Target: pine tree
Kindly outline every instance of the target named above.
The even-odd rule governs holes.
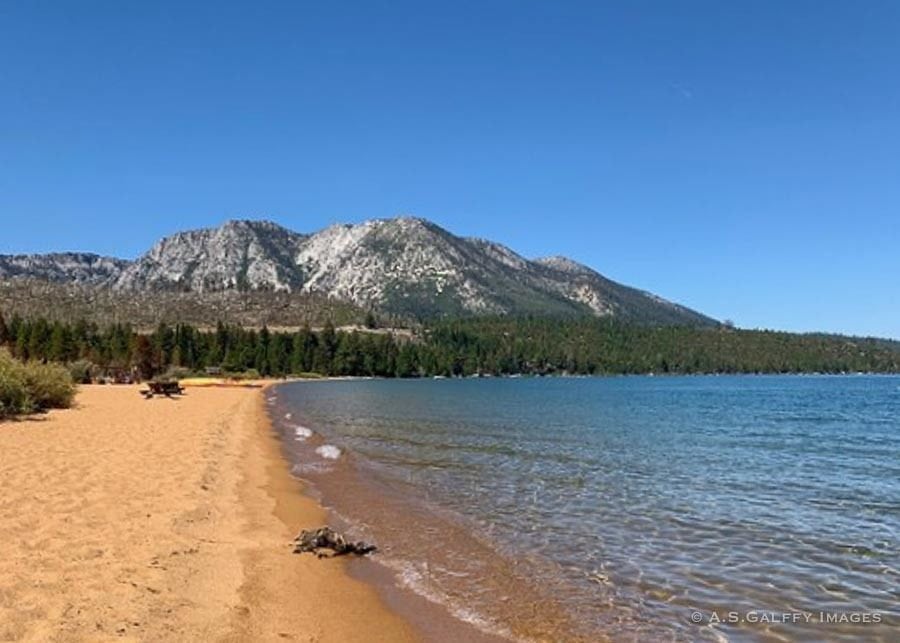
[[[418,361],[415,347],[410,343],[406,342],[400,348],[397,357],[393,374],[398,377],[406,378],[407,377],[412,377],[418,374]]]
[[[288,374],[291,369],[291,353],[292,341],[290,336],[282,333],[276,333],[271,338],[269,342],[268,355],[268,362],[271,375],[282,377]]]
[[[23,321],[20,315],[16,313],[12,317],[8,324],[7,343],[13,347],[18,337],[18,333]]]
[[[318,349],[316,355],[313,366],[315,371],[323,374],[332,375],[337,373],[334,362],[337,346],[337,336],[333,324],[328,321],[319,335]]]
[[[25,322],[18,324],[15,345],[15,355],[21,360],[27,360],[30,356],[28,351],[30,332],[30,325]]]
[[[176,343],[176,338],[174,330],[166,324],[161,321],[153,337],[153,344],[156,351],[155,359],[157,368],[162,369],[164,366],[172,363],[172,358]]]
[[[1,310],[0,312],[0,346],[5,345],[10,342],[10,331],[6,323],[5,318]]]
[[[272,366],[269,359],[269,348],[271,337],[268,328],[264,325],[260,332],[256,342],[256,347],[253,366],[261,375],[268,376],[272,374]]]
[[[46,360],[51,332],[50,326],[46,319],[42,318],[38,318],[31,325],[28,341],[28,353],[29,359],[38,360]]]
[[[133,360],[132,365],[136,367],[140,375],[144,379],[150,379],[155,373],[155,353],[157,352],[150,340],[146,335],[137,335],[134,343]]]
[[[118,368],[124,368],[130,364],[132,352],[132,343],[135,339],[135,335],[130,326],[123,324],[114,324],[107,332],[107,343],[103,351],[107,365]]]
[[[70,340],[70,333],[67,326],[59,323],[55,323],[52,328],[47,350],[47,358],[52,361],[61,362],[69,361],[72,352]]]
[[[293,349],[291,363],[291,369],[293,373],[313,372],[315,355],[318,347],[318,341],[317,337],[311,330],[308,323],[303,326],[299,332],[294,335],[293,344]]]

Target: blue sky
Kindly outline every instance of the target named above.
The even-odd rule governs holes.
[[[296,230],[309,231],[334,223],[411,213],[427,217],[457,233],[493,238],[528,256],[566,254],[618,279],[747,327],[832,331],[900,337],[900,72],[900,3],[892,1],[690,2],[344,2],[4,2],[0,4],[0,253],[79,249],[133,258],[164,234],[234,218],[270,218]]]

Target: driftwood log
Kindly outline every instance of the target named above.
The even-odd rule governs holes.
[[[350,554],[364,555],[376,551],[376,546],[361,541],[355,542],[348,541],[340,534],[326,526],[313,530],[303,530],[293,541],[294,548],[292,553],[314,553],[320,558],[328,556],[324,550],[331,550],[331,556],[340,556]]]

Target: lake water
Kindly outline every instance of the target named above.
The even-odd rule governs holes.
[[[392,571],[397,584],[426,597],[481,628],[518,639],[595,640],[608,636],[616,640],[898,640],[900,613],[900,377],[738,377],[342,381],[290,383],[276,388],[268,403],[296,475],[306,480],[345,528],[380,545],[375,559]]]

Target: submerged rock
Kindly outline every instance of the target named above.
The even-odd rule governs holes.
[[[348,541],[340,534],[336,532],[329,527],[325,526],[314,530],[302,530],[293,542],[294,548],[293,553],[314,553],[320,558],[328,556],[323,550],[332,550],[331,556],[339,556],[349,554],[363,555],[376,551],[376,546],[361,541],[355,542]]]

